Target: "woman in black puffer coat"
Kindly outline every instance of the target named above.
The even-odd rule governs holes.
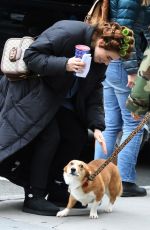
[[[52,203],[45,200],[45,195],[50,192],[52,187],[48,188],[48,184],[54,185],[53,180],[62,180],[63,175],[62,170],[65,165],[72,159],[78,158],[84,147],[87,139],[87,129],[94,131],[95,137],[102,144],[105,152],[105,140],[101,141],[101,131],[105,127],[104,123],[102,83],[105,76],[106,65],[112,60],[120,57],[120,48],[123,40],[122,27],[116,24],[108,25],[110,32],[114,26],[119,29],[122,40],[117,40],[114,33],[115,46],[109,46],[112,39],[112,34],[110,33],[103,38],[100,37],[104,32],[106,27],[92,27],[83,22],[75,21],[61,21],[56,23],[41,34],[37,39],[25,52],[24,60],[27,65],[29,70],[39,75],[41,78],[11,82],[10,83],[4,75],[0,80],[0,159],[1,163],[0,168],[0,175],[4,176],[13,182],[25,188],[25,199],[23,209],[26,212],[44,215],[55,215],[59,209]],[[79,44],[90,46],[92,58],[90,69],[85,79],[75,76],[75,72],[82,71],[85,65],[79,58],[75,58],[75,46]],[[61,199],[64,199],[64,194],[61,193]],[[58,194],[56,188],[54,195]]]

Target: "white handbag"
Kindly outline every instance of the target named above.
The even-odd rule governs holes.
[[[18,80],[25,79],[29,76],[29,72],[25,63],[23,60],[25,50],[33,43],[34,39],[33,37],[25,36],[26,37],[18,38],[9,38],[6,42],[4,46],[1,62],[1,70],[9,79],[10,80]]]

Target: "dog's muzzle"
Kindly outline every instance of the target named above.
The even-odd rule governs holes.
[[[75,168],[71,168],[70,172],[71,170],[70,174],[76,176],[78,176],[76,172],[76,169]]]

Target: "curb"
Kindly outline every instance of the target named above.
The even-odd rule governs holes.
[[[9,181],[9,180],[3,177],[0,177],[0,180]]]
[[[0,201],[13,200],[24,199],[24,195],[22,194],[18,195],[6,195],[0,196]]]

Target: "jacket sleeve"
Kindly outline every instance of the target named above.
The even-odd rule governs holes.
[[[126,103],[127,108],[132,112],[133,112],[139,115],[145,114],[148,111],[150,111],[150,46],[149,49],[148,47],[144,53],[144,56],[140,66],[135,84],[135,86],[133,87],[129,96]]]
[[[89,98],[87,108],[86,114],[87,112],[87,118],[88,128],[94,131],[94,129],[98,129],[102,131],[103,131],[105,127],[104,116],[103,99],[103,87],[101,83],[100,86],[100,87],[94,90],[92,95],[93,96]]]
[[[143,115],[148,111],[150,111],[150,90],[149,92],[146,92],[145,89],[148,88],[150,89],[150,81],[147,81],[143,78],[139,76],[137,78],[135,87],[133,88],[131,93],[128,98],[126,104],[127,109],[129,109],[129,111],[134,112],[134,113],[139,115]]]
[[[128,60],[122,60],[123,64],[124,67],[127,72],[128,75],[133,74],[137,74],[139,66],[138,60],[137,59],[136,50],[135,47],[131,54]]]
[[[27,65],[28,69],[32,72],[36,73],[42,76],[57,76],[58,78],[62,76],[66,75],[66,63],[68,59],[66,57],[59,55],[60,50],[64,43],[66,43],[68,38],[66,34],[59,28],[55,29],[51,29],[47,30],[41,34],[25,52],[24,56],[24,60]]]
[[[104,69],[96,73],[96,67],[94,70],[94,74],[98,74],[97,75],[97,81],[95,81],[95,86],[94,86],[92,91],[86,101],[86,113],[87,123],[87,127],[93,131],[95,130],[93,129],[99,129],[102,131],[103,131],[105,127],[104,116],[103,99],[103,86],[101,82],[104,80],[105,76],[106,67],[105,65],[101,68]],[[92,77],[96,77],[96,75],[95,76]]]

